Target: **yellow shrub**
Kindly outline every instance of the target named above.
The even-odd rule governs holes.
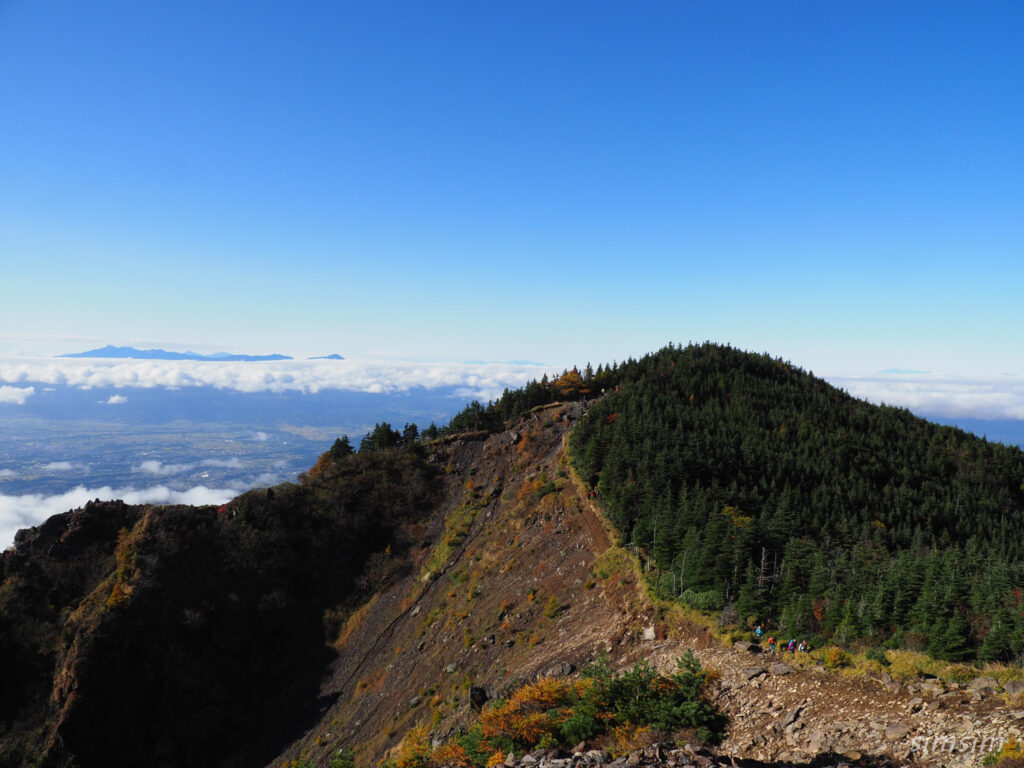
[[[429,728],[425,725],[420,725],[409,730],[395,749],[392,761],[396,768],[423,768],[429,764],[431,753],[429,741]]]
[[[1013,737],[1010,737],[1002,746],[999,752],[985,760],[984,764],[997,764],[1003,760],[1024,760],[1024,746]]]
[[[470,768],[472,763],[468,754],[464,748],[456,741],[451,741],[434,750],[431,756],[431,761],[432,765],[452,766],[455,768]]]
[[[848,665],[850,661],[848,654],[833,645],[825,649],[823,658],[825,668],[832,670],[839,669]]]
[[[582,689],[580,682],[543,678],[535,683],[519,689],[505,702],[483,712],[480,720],[484,739],[504,736],[523,743],[536,744],[543,736],[554,733],[560,724],[569,718],[573,712],[566,707]]]
[[[620,755],[635,751],[652,743],[653,738],[650,728],[646,726],[636,726],[631,723],[627,723],[614,728],[609,736],[607,747],[614,755]]]
[[[552,595],[547,602],[544,611],[545,616],[549,618],[554,618],[560,614],[562,610],[562,605],[554,595]]]

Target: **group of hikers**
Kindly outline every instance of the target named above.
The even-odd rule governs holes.
[[[810,650],[809,644],[804,640],[791,639],[788,644],[784,644],[783,641],[778,640],[773,636],[769,636],[766,641],[767,645],[767,651],[770,653],[781,652],[798,653],[804,653]],[[760,643],[765,632],[763,624],[759,624],[754,628],[754,633],[757,640]]]

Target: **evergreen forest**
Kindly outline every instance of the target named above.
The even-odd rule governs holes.
[[[1024,590],[1024,452],[916,417],[905,409],[868,404],[781,360],[709,343],[684,348],[670,345],[653,354],[612,367],[615,388],[593,403],[574,431],[571,445],[577,470],[594,486],[607,513],[625,540],[647,554],[658,591],[706,610],[728,609],[741,622],[763,621],[777,634],[863,647],[909,647],[946,660],[1020,660]]]

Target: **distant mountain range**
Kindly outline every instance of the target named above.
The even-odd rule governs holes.
[[[336,360],[340,361],[345,359],[344,357],[336,353],[323,356],[318,356],[309,358],[307,359],[314,360]]]
[[[141,350],[130,347],[117,347],[108,345],[101,348],[83,352],[58,355],[58,357],[75,358],[111,358],[134,359],[179,360],[212,361],[218,362],[235,361],[253,362],[291,360],[290,356],[278,354],[264,355],[242,355],[223,352],[206,355],[189,351],[182,353],[159,349]]]

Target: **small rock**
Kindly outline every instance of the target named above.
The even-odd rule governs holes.
[[[909,733],[911,729],[909,725],[903,722],[897,722],[886,727],[884,734],[886,739],[891,740],[895,740],[901,738]]]
[[[573,665],[566,662],[557,662],[549,668],[544,673],[546,677],[557,677],[570,675],[576,669]]]
[[[734,648],[742,652],[751,653],[761,653],[761,648],[758,644],[742,641],[738,641],[734,643]]]
[[[766,674],[766,671],[764,667],[748,667],[741,670],[741,674],[746,680],[750,680],[761,675]]]
[[[425,648],[426,642],[421,640],[417,646],[417,651],[418,651],[422,652]]]
[[[786,675],[793,671],[792,667],[786,664],[780,663],[774,663],[769,666],[769,670],[772,675]]]
[[[576,745],[571,751],[574,754],[582,754],[589,749],[589,745],[584,741]]]
[[[647,626],[643,631],[642,639],[645,641],[654,641],[656,638],[656,632],[654,626]]]
[[[513,647],[515,644],[515,640],[513,639],[509,639],[505,641],[504,640],[503,645],[504,647],[509,648]]]
[[[510,751],[507,755],[504,761],[504,765],[510,768],[516,764],[516,759],[514,753]]]
[[[919,711],[924,702],[922,698],[918,697],[914,697],[909,701],[907,706],[910,711],[913,712]]]
[[[484,643],[488,645],[494,645],[496,641],[495,635],[489,633],[484,639]]]
[[[1007,694],[1011,696],[1015,696],[1021,693],[1024,693],[1024,680],[1008,680],[1004,687]]]
[[[813,730],[808,736],[807,751],[812,754],[818,754],[824,752],[830,751],[831,747],[829,737],[821,730]]]
[[[782,722],[782,726],[784,729],[787,725],[791,725],[797,722],[797,718],[800,718],[800,713],[802,708],[798,707],[795,709],[790,711],[790,713],[783,718]]]
[[[519,762],[520,766],[524,766],[528,768],[537,765],[539,761],[531,755],[527,754],[522,757]]]
[[[415,616],[419,614],[421,609],[420,605],[416,605],[410,612],[410,616]]]
[[[451,674],[455,672],[457,668],[455,664],[448,664],[445,669],[446,673]]]
[[[417,695],[411,699],[409,704],[410,708],[414,708],[418,706],[422,703],[422,698]]]

